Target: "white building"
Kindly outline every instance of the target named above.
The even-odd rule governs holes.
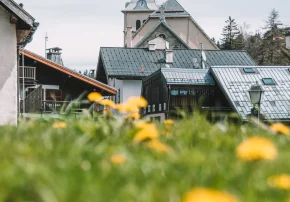
[[[39,24],[34,22],[34,18],[30,15],[23,9],[23,5],[19,5],[12,0],[0,0],[0,125],[7,124],[17,124],[18,113],[19,109],[18,108],[19,104],[18,97],[18,53],[20,46],[24,47],[32,38],[32,36],[38,25]]]
[[[204,49],[211,50],[218,50],[217,46],[211,40],[208,36],[185,9],[175,0],[158,1],[154,0],[132,0],[126,4],[125,8],[122,12],[124,13],[124,45],[125,49],[111,49],[101,48],[97,70],[97,80],[104,82],[119,90],[118,96],[115,97],[116,102],[124,102],[131,96],[141,96],[142,79],[149,75],[156,70],[156,66],[160,68],[164,66],[166,62],[169,64],[173,63],[174,58],[172,50],[177,50],[200,49],[202,44]],[[138,58],[134,57],[133,49],[139,48],[153,51],[158,49],[156,58],[150,58],[150,61],[144,61],[144,57]],[[106,58],[108,51],[113,58]],[[128,67],[123,67],[128,64],[120,61],[130,62]],[[126,49],[132,49],[132,53]],[[200,58],[196,58],[197,62]],[[161,3],[161,6],[156,5]],[[125,50],[126,55],[123,54]],[[120,57],[126,57],[120,59]],[[154,64],[152,67],[152,61]]]

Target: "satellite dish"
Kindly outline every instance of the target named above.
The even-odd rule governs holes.
[[[206,55],[204,51],[202,51],[202,57],[203,61],[207,61],[207,59]]]

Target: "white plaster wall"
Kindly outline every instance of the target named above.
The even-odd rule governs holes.
[[[0,5],[0,125],[9,124],[17,124],[17,115],[18,117],[17,110],[18,102],[17,95],[17,49],[16,28],[14,24],[10,24],[10,17],[8,13]]]
[[[287,36],[286,39],[286,48],[290,50],[290,36]]]
[[[124,80],[123,83],[123,90],[120,91],[124,91],[120,93],[123,94],[122,99],[123,102],[126,102],[130,97],[135,96],[141,96],[142,81],[140,80]]]

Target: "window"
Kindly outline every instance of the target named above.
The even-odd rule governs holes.
[[[171,92],[172,97],[173,96],[177,96],[179,93],[178,89],[172,89]]]
[[[162,104],[159,104],[159,110],[161,113],[162,109]]]
[[[148,113],[152,112],[151,111],[151,106],[149,104],[148,109]]]
[[[245,73],[256,73],[256,71],[252,68],[245,68],[243,69]]]
[[[152,112],[155,112],[155,105],[152,105]]]
[[[262,79],[262,80],[265,86],[266,85],[276,85],[275,81],[273,80],[275,79],[269,78],[266,78]]]
[[[166,39],[166,35],[165,34],[161,34],[158,36],[164,39]]]
[[[137,20],[136,23],[136,31],[140,29],[141,25],[141,21],[139,20]]]
[[[165,102],[164,105],[164,110],[167,110],[167,106]]]
[[[195,96],[196,95],[196,91],[193,89],[191,89],[189,93],[190,96]]]
[[[188,90],[184,89],[181,89],[180,91],[180,95],[183,96],[187,96],[188,94]]]

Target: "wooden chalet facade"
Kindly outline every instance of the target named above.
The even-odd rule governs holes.
[[[179,109],[191,113],[195,110],[217,112],[232,112],[232,108],[219,88],[216,86],[214,81],[210,74],[209,69],[189,69],[167,68],[162,68],[143,80],[142,91],[142,96],[147,99],[149,104],[147,108],[142,111],[142,115],[146,118],[150,118],[154,119],[163,120],[167,118],[176,118],[176,110]]]
[[[98,92],[105,96],[113,96],[116,94],[116,90],[92,78],[88,77],[54,62],[29,51],[25,50],[21,52],[24,58],[24,70],[22,65],[20,71],[20,93],[22,102],[20,107],[22,113],[50,113],[59,111],[62,107],[67,105],[81,96],[86,97],[89,92]],[[86,108],[92,104],[89,103],[76,106],[80,111],[84,108]],[[20,64],[23,64],[21,59]]]

